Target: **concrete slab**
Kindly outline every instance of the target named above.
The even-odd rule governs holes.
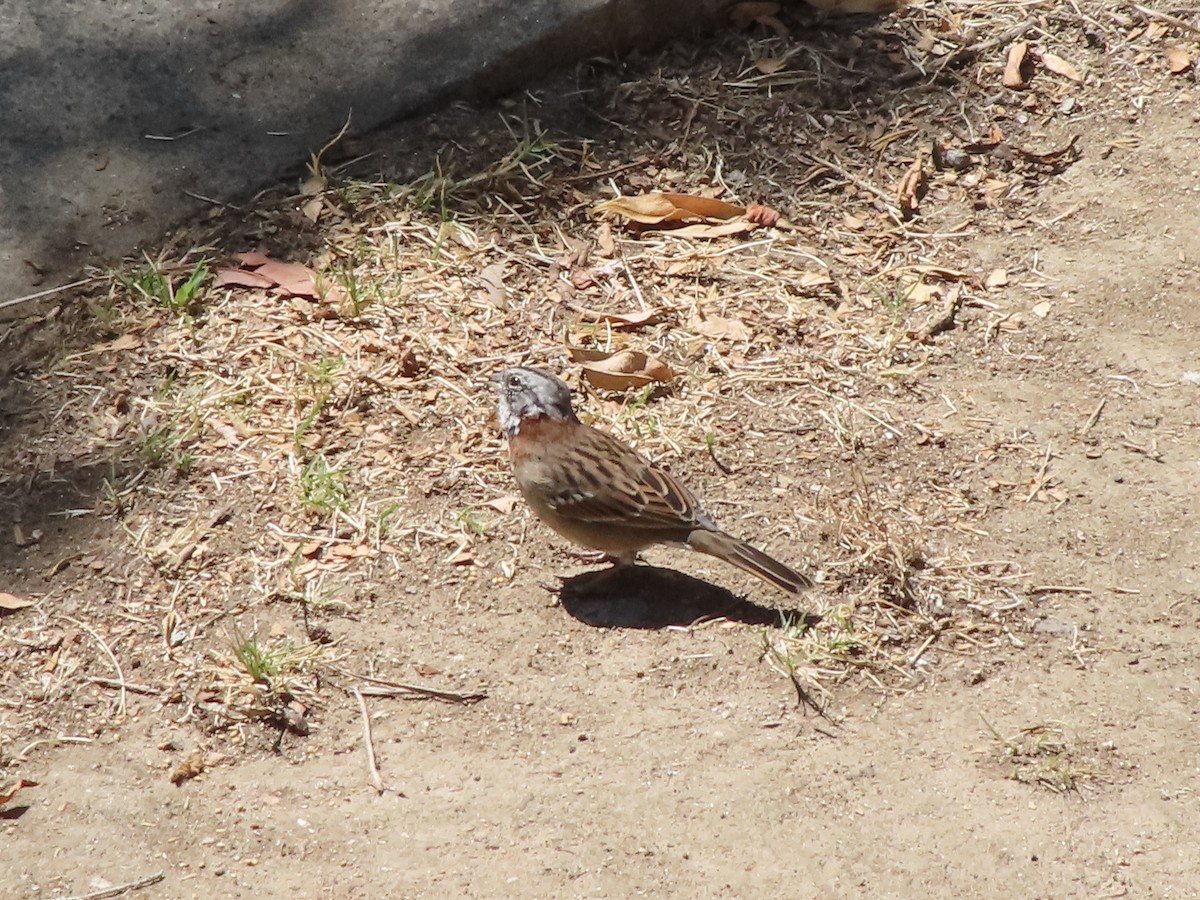
[[[356,134],[453,96],[497,93],[591,54],[619,52],[697,31],[713,22],[726,3],[718,0],[261,0],[249,4],[230,0],[0,0],[0,301],[70,280],[87,264],[114,260],[206,206],[203,198],[233,203],[301,161],[338,131],[349,115]]]

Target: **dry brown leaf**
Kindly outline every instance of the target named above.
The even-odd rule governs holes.
[[[270,257],[264,253],[256,251],[250,251],[236,254],[236,258],[247,268],[254,268],[270,261]]]
[[[594,213],[613,213],[644,224],[660,224],[666,222],[678,222],[694,220],[709,221],[724,221],[743,215],[745,208],[715,199],[676,193],[651,193],[639,195],[618,197],[598,204],[594,209]]]
[[[697,223],[676,228],[664,233],[675,237],[686,238],[703,238],[707,239],[746,233],[753,230],[758,226],[744,219],[739,219],[718,224]]]
[[[197,748],[192,751],[171,769],[168,776],[171,783],[178,785],[199,775],[207,768],[208,761],[204,751]]]
[[[573,360],[580,362],[585,376],[590,383],[603,390],[621,391],[654,383],[667,383],[678,374],[658,358],[640,351],[627,349],[612,353],[571,346],[566,347]]]
[[[97,352],[120,351],[135,349],[142,346],[142,340],[140,336],[132,333],[127,333],[113,340],[98,345],[93,349]]]
[[[1028,53],[1029,47],[1028,42],[1021,41],[1013,44],[1009,49],[1007,60],[1002,82],[1005,87],[1012,89],[1025,89],[1030,85],[1026,74],[1029,62]]]
[[[1041,56],[1042,63],[1046,69],[1053,73],[1067,78],[1078,83],[1082,83],[1084,79],[1082,75],[1076,67],[1062,58],[1054,54],[1046,53]]]
[[[773,227],[781,223],[786,227],[790,227],[790,223],[786,223],[778,211],[764,204],[753,203],[747,206],[745,213],[746,221],[768,227]]]
[[[301,207],[302,214],[311,222],[316,222],[319,218],[324,205],[323,197],[317,196],[305,202]]]
[[[271,280],[252,271],[243,269],[223,268],[217,270],[213,286],[219,287],[226,286],[235,286],[266,289],[275,286]]]
[[[1192,65],[1192,61],[1187,51],[1183,48],[1179,46],[1173,46],[1166,49],[1165,54],[1170,73],[1176,75],[1184,73],[1191,69]]]
[[[6,804],[11,801],[16,794],[21,790],[25,788],[34,787],[38,786],[38,782],[23,778],[19,778],[0,787],[0,805]]]
[[[743,341],[749,340],[751,333],[748,327],[740,320],[718,316],[710,316],[702,318],[699,314],[694,314],[689,322],[689,327],[697,333],[712,340]]]
[[[508,514],[512,512],[521,501],[521,497],[517,495],[506,495],[486,502],[485,505],[494,509],[503,514]]]
[[[754,61],[754,66],[760,73],[768,75],[774,74],[786,68],[788,64],[788,60],[784,58],[761,57]]]
[[[649,310],[627,313],[611,313],[598,311],[579,306],[570,307],[578,312],[584,321],[609,323],[619,328],[627,328],[632,329],[656,323],[662,320],[662,312],[658,310]]]
[[[286,295],[318,299],[315,274],[310,268],[300,263],[269,260],[256,269],[257,274],[269,279]]]
[[[29,601],[10,593],[4,592],[0,592],[0,612],[6,612],[19,610],[34,606],[33,602]]]
[[[897,191],[898,203],[902,216],[906,220],[913,218],[919,211],[920,201],[927,188],[927,182],[923,166],[924,161],[923,154],[919,153],[901,180]]]
[[[607,222],[601,224],[597,231],[596,236],[597,246],[602,257],[609,258],[615,257],[616,246],[611,227]]]
[[[834,283],[832,278],[825,270],[806,270],[799,275],[798,282],[800,287],[806,289],[829,286]]]

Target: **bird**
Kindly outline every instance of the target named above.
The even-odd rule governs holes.
[[[810,578],[723,531],[691,491],[676,478],[615,437],[581,422],[573,409],[569,385],[550,372],[534,367],[511,367],[490,376],[498,395],[498,419],[506,439],[515,480],[530,509],[549,527],[577,545],[604,553],[619,567],[633,563],[642,550],[661,543],[683,544],[740,568],[791,594],[798,594],[813,586]]]

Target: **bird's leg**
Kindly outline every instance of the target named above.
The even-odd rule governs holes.
[[[635,563],[637,559],[637,553],[615,554],[592,549],[576,550],[572,549],[567,551],[570,555],[584,563],[591,564],[610,563],[613,569],[618,569]]]

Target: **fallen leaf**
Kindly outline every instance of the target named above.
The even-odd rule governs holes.
[[[658,358],[640,351],[627,349],[612,353],[571,346],[566,347],[573,360],[580,362],[585,376],[591,384],[604,390],[620,391],[656,383],[667,383],[678,374]]]
[[[1084,79],[1082,75],[1075,66],[1055,54],[1046,53],[1041,56],[1042,63],[1046,69],[1053,73],[1067,78],[1078,83],[1082,83]]]
[[[25,788],[34,787],[38,786],[38,782],[23,778],[20,778],[12,782],[6,784],[0,788],[0,805],[7,804],[21,790]]]
[[[1165,53],[1169,71],[1172,74],[1178,75],[1186,72],[1192,67],[1192,61],[1188,53],[1184,48],[1177,46],[1173,46],[1166,49]]]
[[[171,783],[178,785],[185,781],[196,777],[202,773],[208,765],[205,752],[200,749],[195,749],[171,769],[168,776]]]
[[[0,611],[4,612],[21,610],[33,606],[34,603],[7,592],[0,592]]]
[[[700,223],[682,226],[662,233],[681,238],[714,238],[745,233],[755,229],[757,225],[745,219],[739,219],[731,221],[715,224]]]
[[[274,282],[267,278],[252,271],[243,269],[223,268],[218,270],[213,285],[217,287],[226,286],[235,286],[266,289],[274,286]]]
[[[611,227],[607,222],[601,224],[597,230],[596,237],[597,245],[601,256],[608,258],[612,258],[615,256],[616,246]]]
[[[503,514],[508,514],[512,512],[521,501],[521,497],[517,495],[506,495],[486,502],[485,505],[497,510]]]
[[[798,282],[800,287],[806,289],[829,286],[834,283],[832,278],[826,271],[820,270],[805,270],[799,275]]]
[[[662,312],[657,310],[649,310],[627,313],[611,313],[598,311],[578,306],[570,307],[578,312],[583,320],[591,322],[603,322],[612,324],[619,328],[637,328],[656,323],[662,320]]]
[[[322,197],[316,196],[304,203],[301,207],[302,214],[311,222],[316,222],[319,218],[324,205],[324,201]]]
[[[269,260],[256,269],[256,273],[270,280],[286,295],[317,299],[317,293],[315,273],[308,267],[300,263]]]
[[[270,257],[264,253],[253,251],[236,254],[236,258],[247,268],[254,268],[262,265],[270,261]]]
[[[666,222],[680,222],[692,220],[713,221],[724,221],[744,215],[745,208],[714,199],[685,194],[671,193],[652,193],[639,195],[618,197],[598,204],[594,209],[594,213],[613,213],[643,224],[660,224]]]
[[[717,316],[702,317],[696,313],[689,322],[689,327],[698,334],[713,340],[744,341],[749,339],[751,335],[750,331],[744,323],[739,320]]]
[[[746,221],[765,226],[766,227],[772,227],[782,222],[782,217],[779,212],[769,206],[763,204],[753,203],[746,207],[745,216]]]
[[[131,333],[127,333],[111,341],[97,345],[94,349],[96,352],[117,351],[121,351],[135,349],[143,345],[140,336]]]
[[[327,185],[327,181],[324,175],[319,173],[310,176],[306,179],[301,188],[301,196],[313,197],[318,195],[326,189]]]
[[[1049,301],[1042,301],[1032,307],[1031,312],[1040,318],[1044,318],[1047,317],[1052,307],[1052,303]]]
[[[788,60],[784,58],[761,57],[754,61],[754,66],[760,73],[768,75],[774,74],[786,68],[788,64]]]
[[[472,549],[466,545],[462,545],[454,550],[443,562],[449,565],[470,565],[474,563],[475,559],[475,555]]]
[[[986,277],[984,283],[986,288],[991,289],[996,289],[1006,286],[1009,282],[1008,274],[1005,269],[1000,268],[992,270]]]
[[[919,211],[920,201],[927,188],[927,182],[923,167],[924,161],[923,154],[919,153],[901,180],[897,191],[898,203],[902,216],[906,220],[913,218]]]
[[[489,300],[495,305],[501,305],[506,299],[505,287],[506,267],[500,263],[492,263],[482,269],[479,274],[480,281],[487,292]]]
[[[1029,62],[1028,55],[1029,46],[1027,42],[1021,41],[1013,44],[1009,49],[1006,65],[1003,76],[1002,82],[1005,87],[1012,89],[1025,89],[1030,85],[1026,74]]]

